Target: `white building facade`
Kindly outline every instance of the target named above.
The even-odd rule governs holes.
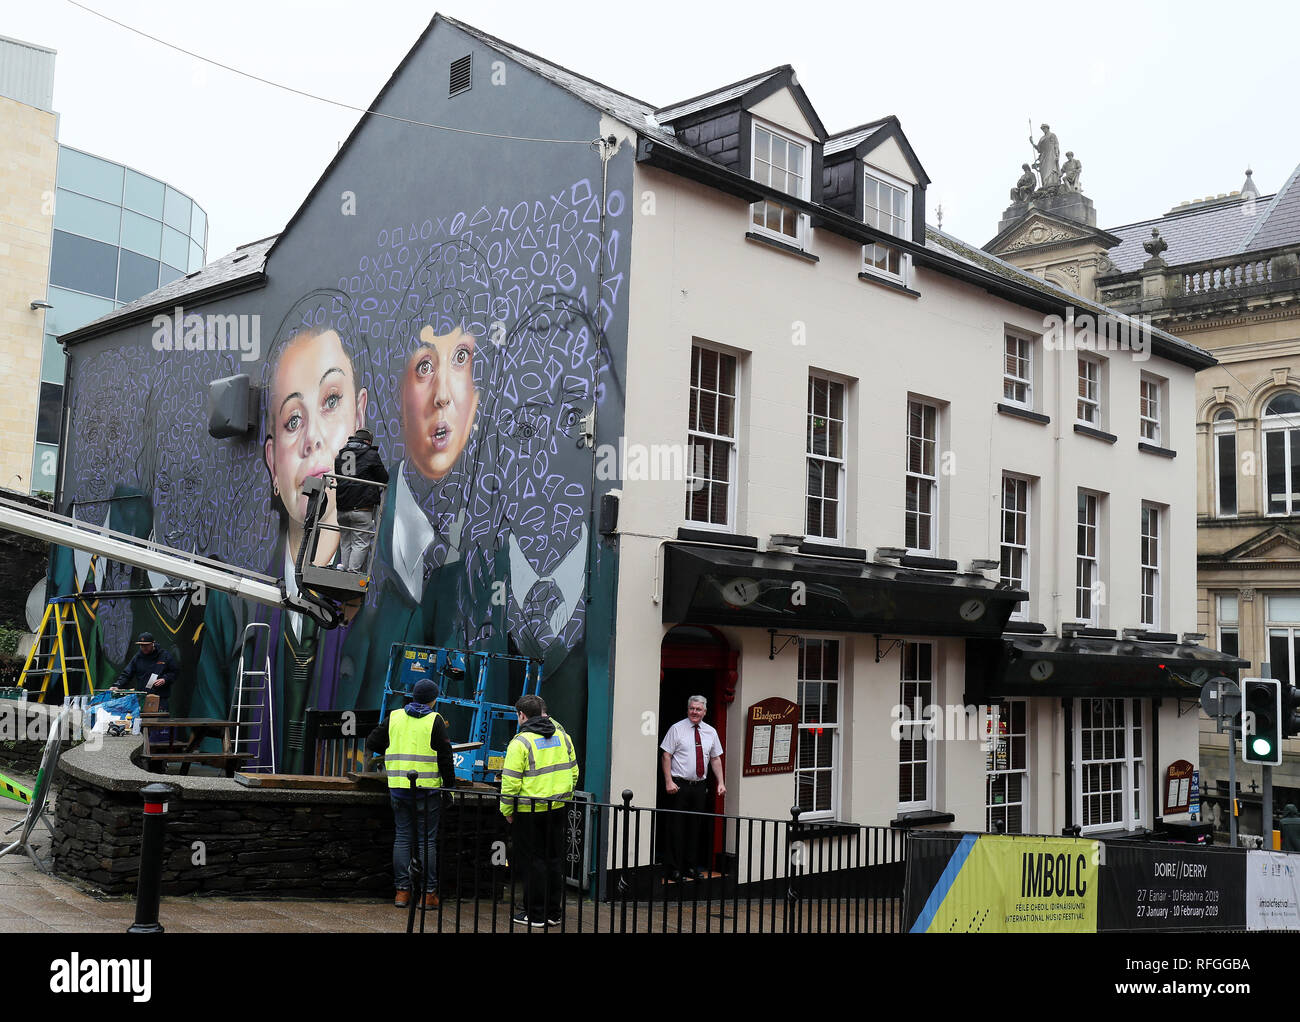
[[[1110,350],[1081,350],[1053,326],[1105,311],[924,226],[925,174],[894,118],[828,137],[791,74],[736,86],[655,114],[685,145],[723,154],[711,136],[741,137],[733,171],[794,197],[788,205],[766,191],[757,203],[733,179],[642,137],[636,171],[625,428],[628,452],[686,451],[688,481],[629,467],[621,491],[610,791],[631,789],[644,805],[658,780],[657,742],[696,692],[710,697],[709,720],[724,734],[727,795],[714,808],[743,816],[785,818],[796,803],[806,818],[869,825],[1031,833],[1147,831],[1188,816],[1166,813],[1160,788],[1169,763],[1197,758],[1196,715],[1185,712],[1214,655],[1178,637],[1196,628],[1194,372],[1213,362],[1206,353],[1160,333]],[[747,720],[754,704],[778,698],[798,705],[797,748],[789,771],[746,771]],[[747,765],[778,763],[779,730],[763,736],[770,745]],[[831,210],[876,229],[858,234]]]

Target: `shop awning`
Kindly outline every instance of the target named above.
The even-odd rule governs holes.
[[[666,546],[663,622],[771,628],[795,631],[833,631],[907,635],[976,637],[999,637],[1013,609],[1028,596],[1022,591],[1003,587],[977,574],[904,568],[859,560],[669,542]]]
[[[1198,698],[1201,686],[1211,678],[1226,677],[1235,681],[1240,670],[1249,670],[1250,662],[1191,643],[1161,642],[1078,636],[1064,638],[1050,634],[1009,634],[996,641],[979,640],[967,642],[966,699],[979,703],[990,697],[1036,696],[1059,697],[1175,697]]]

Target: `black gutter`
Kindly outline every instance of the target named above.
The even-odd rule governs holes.
[[[1097,302],[1078,307],[1063,296],[1056,296],[900,237],[888,234],[829,207],[795,197],[745,177],[694,154],[688,154],[655,139],[638,136],[637,162],[678,174],[749,202],[769,199],[809,214],[813,228],[821,228],[862,244],[881,243],[909,253],[918,264],[979,287],[990,293],[1036,311],[1065,315],[1072,309],[1109,309]],[[1158,336],[1155,328],[1151,328],[1151,340],[1154,353],[1169,360],[1199,370],[1218,365],[1217,359]]]
[[[159,310],[169,311],[179,304],[201,304],[223,297],[229,297],[264,287],[268,279],[264,269],[249,275],[225,280],[205,288],[171,296],[102,323],[93,322],[62,335],[57,339],[64,345],[79,343],[144,322],[150,322]]]

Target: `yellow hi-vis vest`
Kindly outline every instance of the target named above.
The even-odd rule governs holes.
[[[501,774],[502,797],[500,807],[502,813],[509,817],[516,809],[520,812],[540,812],[562,807],[576,786],[578,777],[578,766],[572,742],[568,734],[556,723],[556,731],[549,739],[532,732],[520,732],[512,740],[507,750]],[[552,798],[556,801],[532,802],[527,799]]]
[[[432,732],[439,715],[435,711],[418,718],[408,715],[404,709],[398,709],[389,718],[389,744],[385,754],[385,770],[390,788],[410,789],[407,773],[414,769],[418,775],[416,786],[420,788],[439,788],[442,784],[437,755],[431,748]]]

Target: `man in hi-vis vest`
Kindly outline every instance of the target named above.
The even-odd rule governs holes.
[[[545,702],[537,695],[523,695],[516,704],[520,730],[508,746],[501,774],[501,812],[512,826],[513,848],[511,858],[516,880],[523,880],[524,904],[513,914],[513,922],[536,927],[561,925],[564,892],[563,851],[568,801],[577,784],[579,771],[571,737],[547,715]]]
[[[411,895],[409,873],[412,840],[418,841],[423,854],[426,881],[425,908],[438,906],[436,844],[442,787],[455,787],[454,757],[445,721],[431,706],[438,694],[434,681],[423,679],[414,686],[411,703],[393,713],[371,733],[366,742],[367,751],[383,754],[395,824],[393,866],[396,891],[394,905],[399,908],[408,906]],[[417,797],[413,795],[407,774],[413,770],[417,772]],[[412,803],[415,798],[416,828],[412,829]]]

